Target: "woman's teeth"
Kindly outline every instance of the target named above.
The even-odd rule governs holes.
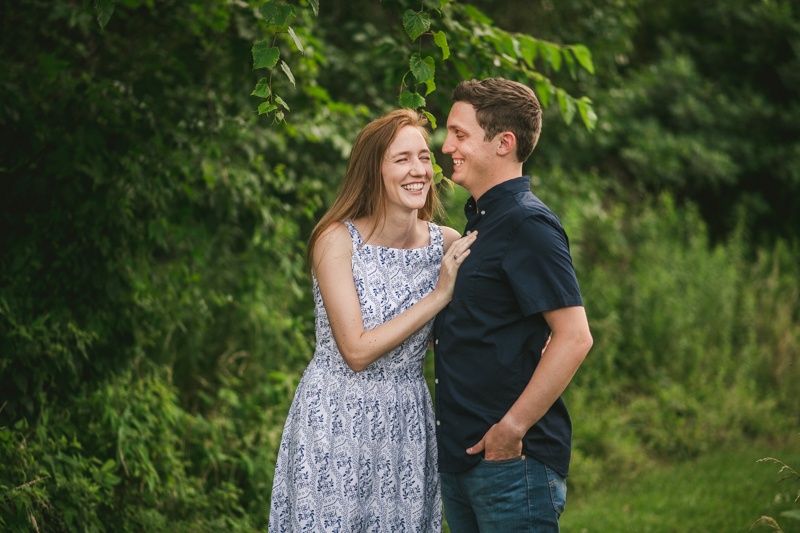
[[[424,185],[422,184],[410,184],[408,185],[402,185],[401,187],[406,190],[411,191],[417,191],[422,190]]]

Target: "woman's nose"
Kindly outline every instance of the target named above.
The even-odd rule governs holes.
[[[420,176],[425,174],[425,167],[423,162],[418,158],[414,158],[412,165],[411,171],[412,175]]]

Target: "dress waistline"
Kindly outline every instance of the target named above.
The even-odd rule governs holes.
[[[374,363],[360,372],[353,371],[344,361],[338,352],[321,352],[318,350],[307,368],[318,367],[323,369],[327,372],[352,379],[356,379],[370,381],[397,381],[403,379],[424,379],[423,372],[423,366],[421,363],[412,367],[407,366],[399,367],[394,367],[386,365],[376,365]]]

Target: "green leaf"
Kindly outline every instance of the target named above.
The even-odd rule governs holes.
[[[442,7],[439,1],[440,0],[423,0],[423,4],[429,8],[435,10],[437,13],[441,13],[441,7]]]
[[[276,95],[275,96],[275,100],[288,111],[290,111],[290,109],[289,107],[282,98]]]
[[[280,11],[279,15],[275,17],[275,25],[279,27],[286,26],[289,19],[295,16],[295,11],[294,6],[290,5],[280,5]]]
[[[254,90],[251,95],[257,96],[263,98],[269,98],[270,94],[269,81],[267,78],[262,78],[257,84]]]
[[[275,115],[275,119],[277,123],[284,121],[284,113],[281,111],[277,111]]]
[[[591,100],[584,96],[581,100],[576,101],[578,108],[584,123],[589,131],[594,130],[597,120],[597,116],[595,113],[591,104]]]
[[[537,96],[538,96],[543,107],[546,108],[549,106],[549,101],[552,94],[553,89],[551,84],[546,80],[537,80],[535,84]]]
[[[413,42],[415,39],[430,29],[430,15],[426,13],[417,13],[410,9],[403,12],[403,25],[407,33]]]
[[[304,49],[301,43],[294,30],[290,27],[288,30],[289,35],[300,52],[304,54]]]
[[[432,114],[431,114],[427,111],[424,110],[422,111],[430,123],[432,129],[436,129],[437,126],[436,121]],[[433,163],[435,168],[435,158],[433,154],[431,153],[432,164]]]
[[[575,103],[571,97],[562,90],[558,90],[557,95],[561,112],[566,124],[570,124],[574,117],[575,111]]]
[[[571,48],[581,66],[585,69],[591,74],[595,73],[593,65],[591,53],[587,47],[581,44],[577,44],[572,46]]]
[[[534,40],[527,37],[519,37],[519,41],[521,46],[521,51],[523,58],[526,63],[532,67],[534,66],[534,62],[537,56],[538,52],[538,43]]]
[[[281,68],[289,79],[293,86],[296,86],[294,77],[288,65],[285,61],[281,61]]]
[[[547,60],[556,72],[560,71],[561,63],[561,52],[558,46],[553,45],[549,43],[539,42],[542,49],[542,54]]]
[[[434,43],[442,49],[443,57],[442,59],[445,60],[450,56],[450,53],[446,34],[442,31],[440,31],[434,35]]]
[[[490,25],[494,21],[482,13],[474,7],[470,5],[463,5],[463,8],[466,14],[471,18],[479,22]]]
[[[260,68],[273,68],[277,62],[280,54],[278,47],[269,47],[266,40],[257,43],[253,46],[252,51],[254,62],[253,70]]]
[[[793,510],[789,510],[781,512],[780,515],[798,520],[800,520],[800,509],[791,509]]]
[[[440,3],[442,8],[444,7],[453,0],[440,0]]]
[[[262,102],[258,107],[258,111],[259,115],[263,114],[268,113],[278,108],[277,107],[277,106],[271,104],[267,101],[268,102]]]
[[[260,8],[260,12],[268,26],[276,26],[281,27],[287,25],[288,19],[295,16],[294,6],[288,5],[278,5],[274,2],[267,2]]]
[[[436,86],[433,78],[430,79],[425,81],[426,85],[426,96],[430,94],[436,90]]]
[[[398,101],[400,106],[406,108],[416,109],[422,107],[426,105],[425,99],[420,95],[416,93],[412,93],[408,91],[404,91],[399,97]]]
[[[504,53],[509,56],[515,59],[519,56],[519,45],[517,41],[507,33],[502,33],[499,38],[499,42],[501,46]]]
[[[260,10],[259,10],[267,25],[270,26],[274,24],[275,17],[279,15],[280,11],[280,7],[277,3],[270,0],[266,3],[261,6]]]
[[[435,71],[435,63],[432,57],[429,56],[421,59],[419,53],[413,53],[409,62],[411,71],[416,78],[418,83],[422,83],[434,77]]]
[[[95,0],[94,4],[98,22],[102,29],[105,27],[109,21],[115,9],[115,0]]]
[[[309,0],[309,4],[315,16],[319,16],[319,0]]]
[[[562,49],[563,53],[564,59],[571,76],[573,80],[577,79],[575,64],[574,60],[571,53],[566,49]]]

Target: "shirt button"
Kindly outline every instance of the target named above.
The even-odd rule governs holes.
[[[485,211],[483,209],[481,212],[481,215],[485,215]]]
[[[437,427],[438,426],[440,426],[440,422],[438,419],[436,422]]]
[[[439,341],[439,339],[436,339],[435,342],[436,345],[438,345]]]
[[[435,379],[435,384],[438,384],[439,382],[438,378]]]
[[[467,235],[471,234],[471,230],[467,230],[466,232],[466,236]]]

